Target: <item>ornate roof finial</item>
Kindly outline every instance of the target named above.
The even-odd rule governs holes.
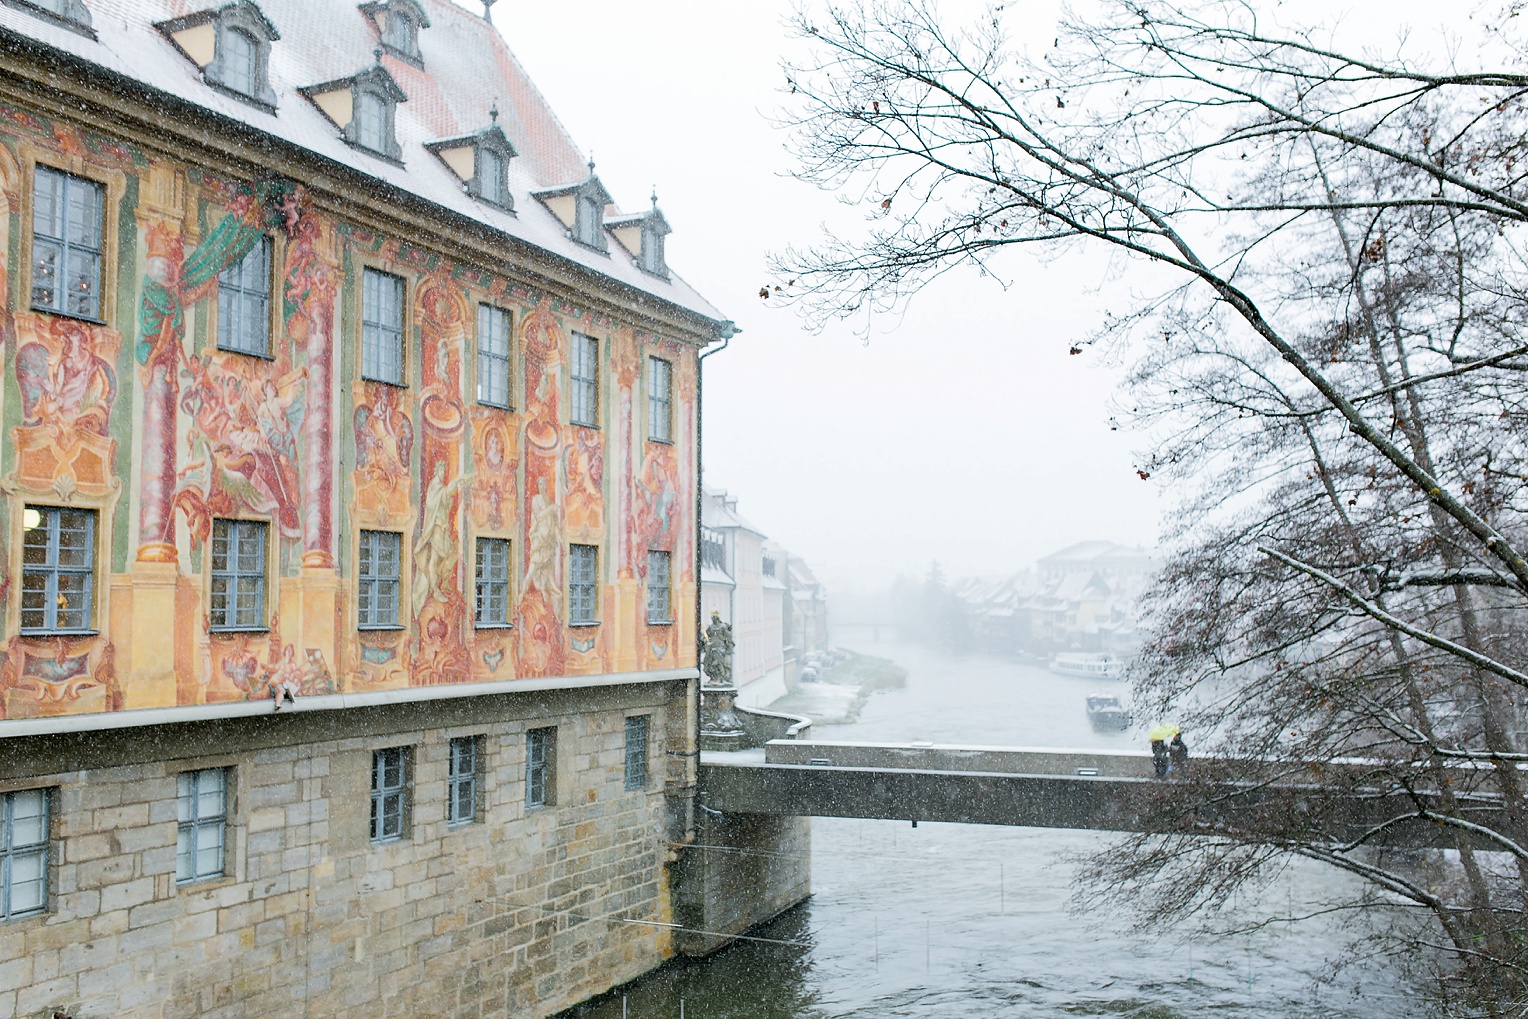
[[[381,67],[382,65],[382,57],[383,51],[381,47],[377,47],[374,51],[374,55],[376,66]]]
[[[492,123],[496,125],[499,114],[496,101],[496,99],[488,112]]]
[[[656,185],[654,184],[652,189],[651,202],[654,209],[657,208],[658,199],[656,193]]]
[[[588,162],[587,164],[591,178],[594,174],[595,168],[595,161],[591,150]]]
[[[484,9],[483,16],[484,20],[489,23],[492,24],[491,13],[491,8],[496,0],[482,0]]]

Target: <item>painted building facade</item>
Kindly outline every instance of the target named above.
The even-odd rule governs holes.
[[[183,1015],[337,1014],[366,1004],[386,1015],[443,994],[480,1014],[545,1014],[656,964],[671,948],[657,934],[600,937],[578,977],[549,982],[543,961],[570,926],[567,894],[659,918],[676,802],[683,799],[696,656],[696,354],[731,326],[665,265],[660,211],[623,216],[489,23],[443,0],[232,2],[49,0],[0,6],[0,332],[5,356],[0,406],[0,808],[25,819],[41,809],[42,842],[0,845],[14,874],[41,865],[43,885],[0,889],[0,1014]],[[219,784],[219,860],[209,894],[185,874],[187,775]],[[454,952],[496,974],[434,973],[401,933],[422,916],[465,916]],[[469,758],[480,836],[457,862],[438,842],[454,826]],[[55,962],[105,929],[121,940],[100,968]],[[481,881],[557,892],[484,912]],[[271,968],[299,958],[310,979],[273,996]],[[197,993],[175,984],[172,957],[201,951]],[[416,899],[405,887],[429,868],[432,908],[381,915]],[[624,853],[646,878],[630,896],[607,857]],[[116,860],[92,867],[95,843],[118,835]],[[412,844],[410,859],[386,860],[391,841]],[[531,838],[539,855],[505,850]]]

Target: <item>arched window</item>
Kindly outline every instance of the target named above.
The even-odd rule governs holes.
[[[400,10],[389,10],[386,16],[386,28],[383,38],[384,45],[411,55],[416,54],[415,27],[413,20],[407,13]]]

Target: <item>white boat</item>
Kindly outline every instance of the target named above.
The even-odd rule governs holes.
[[[1058,674],[1094,679],[1123,679],[1125,671],[1125,661],[1110,652],[1100,653],[1057,653],[1049,663],[1050,670]]]

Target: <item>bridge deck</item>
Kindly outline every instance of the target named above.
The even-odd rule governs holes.
[[[755,751],[702,754],[700,792],[703,805],[727,813],[893,819],[1119,831],[1160,829],[1164,803],[1176,783],[1154,778],[1149,753],[900,744],[827,743],[781,740]],[[1346,840],[1411,808],[1397,796],[1353,797],[1329,835]],[[1453,834],[1427,822],[1411,822],[1387,832],[1382,845],[1453,847]],[[1482,805],[1479,823],[1492,824],[1499,808]]]

